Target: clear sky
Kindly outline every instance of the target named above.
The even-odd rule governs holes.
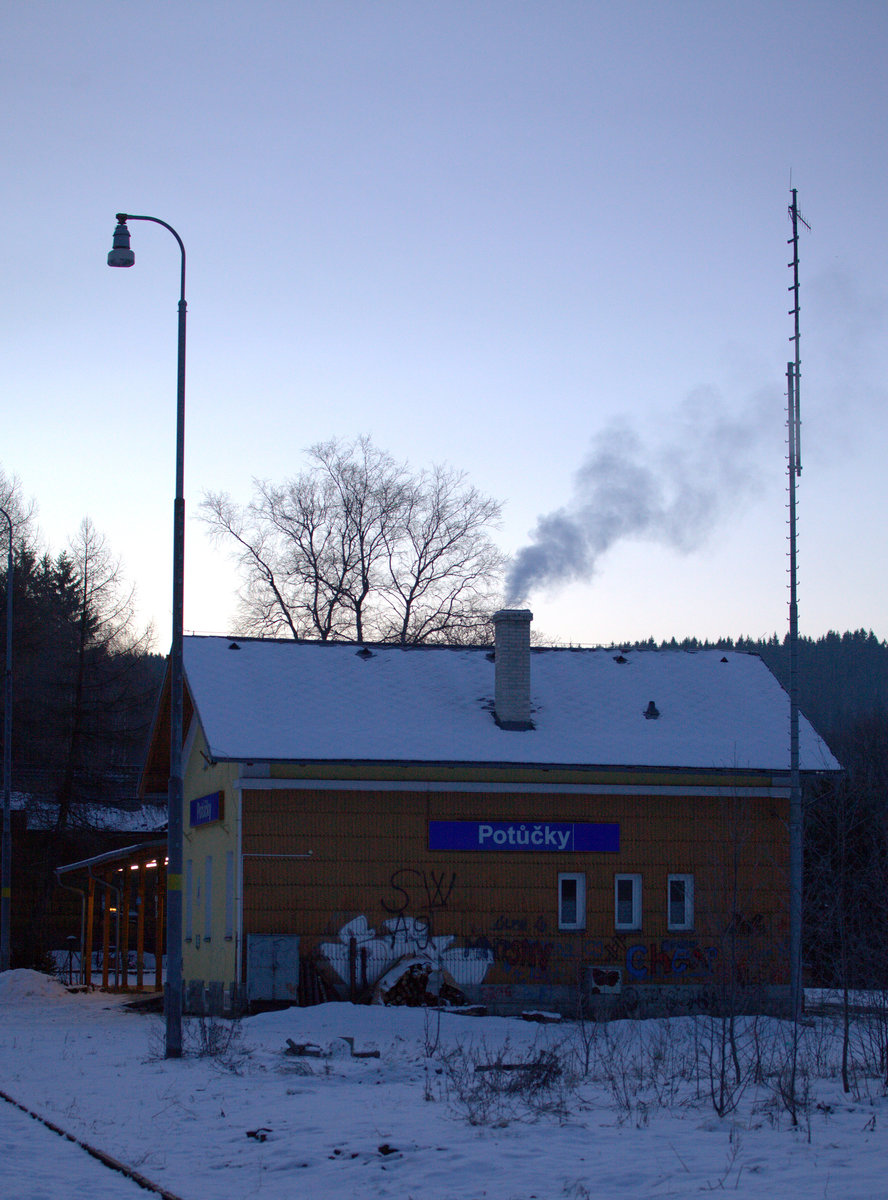
[[[888,312],[886,191],[888,4],[881,2],[470,0],[153,1],[11,0],[4,13],[1,82],[4,425],[0,463],[36,501],[44,541],[57,551],[88,515],[118,553],[165,650],[170,628],[178,248],[163,228],[132,224],[133,270],[106,267],[117,210],[158,216],[179,230],[188,251],[186,628],[224,633],[234,612],[235,570],[194,517],[205,489],[247,500],[254,476],[279,481],[301,469],[303,448],[319,440],[363,434],[417,468],[446,460],[505,505],[499,543],[514,556],[532,542],[539,517],[600,513],[618,495],[614,541],[592,562],[590,576],[528,591],[537,629],[553,639],[591,644],[648,637],[783,634],[787,621],[785,375],[790,346],[790,184],[812,229],[801,239],[803,472],[799,492],[801,631],[867,627],[888,638],[885,520],[888,485]],[[619,486],[602,494],[603,463]]]

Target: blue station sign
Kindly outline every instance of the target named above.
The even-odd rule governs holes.
[[[519,822],[429,821],[429,849],[498,852],[619,852],[620,826],[616,823],[571,823],[523,821]]]
[[[218,791],[190,801],[190,825],[193,827],[210,823],[221,820],[224,814],[223,791]]]

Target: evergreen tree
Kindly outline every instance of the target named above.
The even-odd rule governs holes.
[[[14,789],[57,803],[57,827],[64,830],[73,816],[85,820],[84,803],[115,801],[133,794],[163,663],[149,652],[150,631],[135,631],[131,593],[123,586],[119,566],[90,522],[85,521],[70,549],[55,556],[41,554],[25,537],[15,545],[13,607],[13,725],[12,762]],[[0,636],[5,640],[6,574],[5,563],[0,578]]]

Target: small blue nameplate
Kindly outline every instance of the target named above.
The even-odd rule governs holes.
[[[218,791],[190,801],[190,823],[192,827],[221,820],[223,816],[223,791]]]

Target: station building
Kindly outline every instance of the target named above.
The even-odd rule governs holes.
[[[694,1011],[737,985],[763,1002],[779,1002],[788,986],[789,698],[760,658],[743,652],[532,648],[529,611],[508,609],[495,614],[495,647],[406,646],[191,636],[185,638],[184,976],[190,1009],[221,993],[233,1005],[343,997],[410,1003],[433,997],[504,1013],[537,1009],[571,1012],[599,996],[624,1012]],[[169,769],[169,682],[167,678],[141,783],[144,797],[165,793]],[[839,763],[803,717],[799,752],[804,773],[835,773]]]

